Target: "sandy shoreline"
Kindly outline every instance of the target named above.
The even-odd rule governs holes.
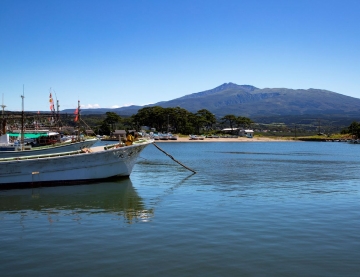
[[[191,140],[187,137],[180,137],[176,140],[155,140],[156,143],[160,143],[165,142],[163,143],[180,142],[192,142],[196,143],[205,142],[272,142],[289,141],[287,140],[277,138],[276,139],[268,138],[257,138],[259,137],[251,138],[242,137],[234,138],[204,138],[204,140]]]

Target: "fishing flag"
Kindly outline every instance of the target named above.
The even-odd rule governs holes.
[[[50,109],[51,111],[55,111],[54,104],[54,103],[51,92],[50,91],[50,96],[49,100],[50,104]]]
[[[77,108],[74,113],[75,115],[75,119],[74,120],[75,122],[78,121],[79,111],[79,109]]]

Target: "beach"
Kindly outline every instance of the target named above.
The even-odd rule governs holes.
[[[220,138],[205,138],[202,140],[190,140],[189,137],[178,137],[178,139],[176,140],[155,140],[156,143],[165,142],[163,143],[182,142],[209,142],[272,142],[272,141],[276,142],[285,141],[285,139],[279,138],[258,137],[250,138],[245,137],[231,138],[224,138],[226,137]]]

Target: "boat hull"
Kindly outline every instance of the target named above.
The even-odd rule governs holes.
[[[73,183],[103,179],[121,176],[129,176],[131,173],[136,160],[140,153],[150,142],[146,142],[124,147],[114,148],[106,150],[106,146],[93,147],[91,153],[81,153],[81,151],[70,152],[48,155],[33,156],[0,160],[0,187],[4,187],[8,188],[12,185],[17,186],[31,185],[43,183]]]
[[[84,148],[89,148],[93,146],[98,140],[96,139],[89,139],[83,141],[65,144],[60,144],[52,146],[44,147],[34,147],[30,149],[32,150],[16,151],[12,150],[6,151],[1,150],[0,153],[0,158],[22,157],[23,156],[38,155],[49,154],[65,152],[80,150]]]

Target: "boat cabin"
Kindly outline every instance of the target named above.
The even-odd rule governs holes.
[[[60,135],[58,132],[54,132],[47,130],[28,130],[24,132],[24,143],[26,144],[30,144],[34,146],[50,145],[53,144],[57,143],[61,141]],[[20,141],[21,137],[21,131],[19,130],[15,130],[12,132],[7,133],[8,136],[9,134],[10,142]]]
[[[124,130],[115,130],[111,135],[111,137],[116,139],[120,141],[121,140],[126,140],[126,131]]]

